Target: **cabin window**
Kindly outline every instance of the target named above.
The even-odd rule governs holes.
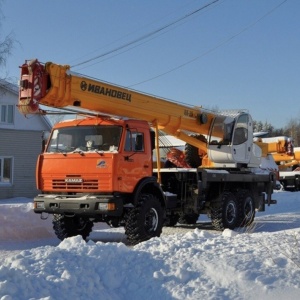
[[[133,132],[127,129],[125,146],[124,150],[130,152],[128,151],[143,152],[144,150],[144,134],[140,132]]]
[[[243,143],[247,141],[248,139],[248,115],[246,114],[244,114],[240,116],[237,121],[233,139],[233,145],[238,145]]]
[[[11,184],[12,182],[12,176],[13,162],[13,158],[11,157],[4,157],[0,156],[0,185],[3,184]]]

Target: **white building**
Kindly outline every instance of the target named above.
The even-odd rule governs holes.
[[[36,162],[41,150],[43,131],[51,131],[51,125],[46,116],[36,114],[25,116],[20,114],[17,108],[18,98],[18,87],[15,85],[0,79],[0,199],[4,199],[14,197],[33,197],[40,192],[36,189],[35,172]]]

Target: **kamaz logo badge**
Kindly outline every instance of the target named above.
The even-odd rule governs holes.
[[[83,179],[81,178],[65,178],[65,182],[68,183],[82,183],[83,181]]]
[[[100,160],[98,161],[97,162],[97,168],[105,168],[106,166],[106,162],[104,160]]]

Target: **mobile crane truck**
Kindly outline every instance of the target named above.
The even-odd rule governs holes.
[[[285,136],[277,136],[273,137],[257,138],[257,144],[263,143],[268,148],[267,152],[271,154],[275,162],[278,166],[279,174],[279,181],[284,190],[295,191],[300,191],[300,147],[294,147],[293,140],[291,137]]]
[[[34,212],[40,214],[42,218],[48,214],[53,214],[53,228],[58,238],[62,239],[80,234],[85,240],[89,235],[95,222],[105,222],[114,227],[124,226],[129,243],[134,244],[160,236],[163,226],[174,226],[180,217],[190,223],[196,223],[199,214],[208,214],[215,229],[220,230],[250,225],[253,221],[256,211],[264,211],[266,206],[277,202],[271,196],[276,183],[275,173],[262,165],[262,157],[267,161],[273,158],[263,153],[261,148],[253,142],[253,123],[248,111],[239,111],[232,115],[209,112],[199,107],[193,107],[93,79],[71,72],[69,66],[48,62],[44,65],[35,59],[24,63],[21,67],[21,73],[18,109],[24,115],[42,112],[39,104],[50,107],[84,111],[95,115],[73,120],[63,121],[54,126],[42,153],[38,157],[36,172],[37,188],[42,192],[34,198]],[[187,144],[186,156],[190,166],[185,168],[161,166],[158,152],[156,166],[153,161],[153,150],[158,147],[158,133],[159,129],[182,140]]]

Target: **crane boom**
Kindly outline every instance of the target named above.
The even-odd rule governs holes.
[[[36,60],[27,61],[21,67],[21,76],[18,108],[21,113],[25,114],[39,112],[39,104],[55,108],[69,108],[93,112],[97,115],[103,115],[118,116],[146,121],[158,131],[159,129],[182,140],[197,149],[199,156],[205,157],[205,166],[218,166],[242,164],[252,167],[260,166],[261,148],[253,143],[253,124],[251,116],[246,111],[238,111],[234,116],[224,115],[206,111],[200,107],[194,107],[132,90],[123,87],[70,72],[70,66],[57,64],[50,62],[43,64]]]
[[[22,114],[34,113],[39,110],[39,104],[55,108],[62,108],[71,107],[79,109],[80,108],[103,114],[113,115],[144,120],[164,131],[194,145],[204,151],[206,151],[206,144],[187,135],[184,131],[195,132],[208,135],[210,126],[215,114],[206,112],[199,107],[193,107],[181,104],[118,86],[102,81],[92,79],[70,72],[70,67],[67,65],[60,65],[49,62],[44,65],[35,60],[24,63],[21,68],[20,95],[18,108]]]

